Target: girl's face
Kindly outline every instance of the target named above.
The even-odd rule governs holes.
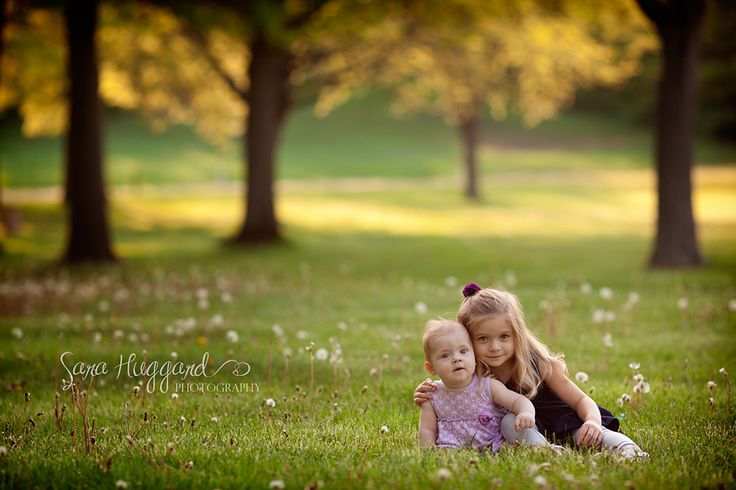
[[[475,325],[472,330],[471,338],[476,356],[478,360],[484,363],[493,370],[511,365],[513,361],[515,352],[515,346],[513,330],[504,316],[499,315],[486,318]]]

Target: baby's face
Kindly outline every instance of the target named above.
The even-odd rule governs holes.
[[[471,381],[475,368],[475,358],[470,338],[464,329],[457,328],[435,338],[430,345],[431,351],[430,359],[425,365],[430,373],[438,375],[446,386],[450,388],[460,388],[466,386]]]

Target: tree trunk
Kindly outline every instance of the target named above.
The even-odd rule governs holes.
[[[250,105],[247,118],[247,131],[245,136],[246,166],[246,208],[244,222],[239,233],[231,240],[235,244],[247,244],[276,242],[280,239],[279,226],[275,215],[274,188],[276,151],[281,130],[290,102],[289,74],[291,55],[287,50],[261,35],[257,35],[251,44],[251,59],[248,71],[250,83],[249,96]]]
[[[695,222],[692,207],[692,177],[694,126],[696,110],[696,79],[700,38],[705,10],[705,0],[674,0],[666,4],[656,2],[652,5],[640,0],[643,9],[656,25],[661,40],[663,53],[663,65],[660,83],[657,113],[656,153],[658,203],[657,233],[654,249],[649,262],[650,267],[667,268],[700,266],[703,261],[698,245]]]
[[[98,89],[98,71],[95,44],[98,4],[98,0],[69,0],[64,3],[64,13],[68,50],[69,112],[68,132],[66,140],[66,202],[68,209],[68,240],[64,261],[70,263],[94,261],[115,261],[111,248],[106,209],[106,200],[102,164],[102,117]]]
[[[474,200],[479,198],[478,183],[477,160],[476,154],[478,133],[480,125],[480,119],[476,116],[471,116],[460,122],[459,129],[463,147],[463,159],[465,175],[465,196]]]

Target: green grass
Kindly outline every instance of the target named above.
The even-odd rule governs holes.
[[[21,210],[24,221],[19,235],[5,238],[0,264],[0,441],[8,453],[0,459],[0,488],[114,488],[118,479],[132,488],[267,488],[272,480],[283,480],[288,488],[538,488],[535,478],[543,475],[549,487],[736,488],[736,400],[728,401],[728,385],[717,369],[736,373],[736,313],[727,306],[736,296],[736,172],[727,149],[710,145],[714,166],[699,165],[695,173],[695,207],[706,267],[682,271],[650,271],[644,267],[651,245],[655,205],[654,182],[647,155],[647,137],[616,122],[572,116],[523,134],[513,124],[487,126],[482,200],[471,204],[460,195],[455,175],[457,151],[453,132],[428,119],[373,125],[386,108],[371,107],[376,116],[357,103],[321,122],[300,111],[290,121],[282,154],[284,182],[279,183],[277,208],[286,240],[277,246],[240,250],[224,248],[221,241],[236,230],[242,211],[238,187],[211,183],[213,166],[236,175],[235,162],[194,139],[181,128],[154,141],[137,121],[124,116],[111,124],[112,172],[128,183],[115,161],[156,162],[159,176],[147,169],[152,181],[207,182],[193,187],[114,187],[110,215],[121,264],[68,270],[53,265],[64,246],[64,219],[55,190],[14,190],[4,197]],[[529,325],[553,350],[565,353],[570,372],[588,372],[595,400],[621,418],[622,429],[650,453],[650,460],[627,464],[610,455],[575,449],[564,455],[513,447],[495,456],[468,451],[426,451],[415,442],[418,411],[411,401],[412,390],[424,377],[420,332],[426,319],[456,314],[461,284],[470,281],[512,289],[524,304]],[[61,391],[61,353],[71,351],[76,361],[117,363],[119,356],[146,351],[149,360],[198,362],[209,351],[215,366],[229,358],[247,361],[253,368],[244,381],[259,384],[258,393],[173,393],[133,394],[134,379],[97,376],[88,398],[88,416],[94,420],[96,443],[90,454],[85,454],[79,414],[72,416],[70,393]],[[58,166],[54,139],[36,142],[33,150],[5,132],[4,159],[14,187],[54,184],[48,177]],[[631,361],[639,362],[652,392],[620,408],[615,403],[622,393],[631,393]],[[312,396],[308,342],[331,351],[331,338],[340,343],[344,358],[335,371],[329,361],[315,361]],[[597,324],[592,320],[596,308],[615,313],[615,321]],[[54,415],[54,392],[68,408],[59,424]],[[632,309],[625,308],[630,291],[642,298]],[[452,471],[450,481],[437,481],[440,467]],[[601,338],[611,332],[614,346],[607,352]],[[242,381],[227,373],[212,379],[232,383]],[[620,130],[625,143],[601,136]],[[614,290],[610,301],[598,295],[603,286]],[[226,339],[230,329],[239,333],[237,343]],[[678,310],[678,299],[688,299],[687,311]],[[277,337],[272,325],[280,324],[286,333]],[[271,411],[264,403],[269,397],[277,403]],[[335,131],[345,137],[320,140]],[[34,157],[47,163],[27,167]],[[293,350],[288,366],[283,352]],[[206,289],[207,306],[198,302]],[[708,379],[719,385],[710,393]],[[377,175],[369,180],[347,177]]]
[[[306,179],[332,177],[406,177],[451,176],[459,173],[461,151],[456,130],[434,117],[418,116],[400,120],[390,117],[387,101],[380,95],[372,94],[347,103],[325,118],[316,118],[308,107],[296,108],[287,119],[279,153],[278,176],[284,179]],[[481,135],[480,157],[485,173],[492,174],[521,169],[527,170],[634,169],[651,168],[651,134],[647,128],[634,126],[614,116],[604,117],[581,113],[569,113],[531,129],[524,129],[518,120],[509,120],[502,123],[486,120]],[[203,141],[187,127],[174,127],[163,133],[154,135],[146,123],[127,113],[109,111],[106,120],[106,176],[110,184],[136,186],[144,184],[239,181],[243,173],[241,142],[235,139],[228,148],[216,148]],[[0,125],[0,137],[5,186],[18,188],[57,185],[62,182],[63,144],[59,138],[37,138],[30,141],[21,137],[18,120],[7,118]],[[733,165],[736,160],[736,147],[702,138],[696,144],[697,162],[702,165]]]

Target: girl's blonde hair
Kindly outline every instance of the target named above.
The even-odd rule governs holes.
[[[534,398],[545,377],[557,367],[566,373],[567,369],[562,355],[551,353],[544,343],[537,339],[532,332],[528,330],[520,304],[516,296],[511,293],[488,288],[467,291],[458,313],[457,320],[466,327],[472,339],[474,327],[484,320],[496,316],[503,316],[512,330],[514,343],[514,363],[510,380],[515,389],[530,399]],[[490,368],[477,357],[478,370],[481,375],[486,376],[491,375]]]

